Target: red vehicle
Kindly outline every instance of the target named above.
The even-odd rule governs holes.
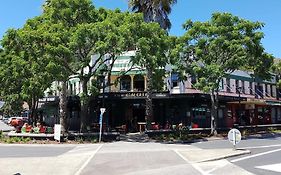
[[[23,124],[27,121],[22,117],[11,117],[9,123],[10,125],[15,127],[22,126],[23,126]]]

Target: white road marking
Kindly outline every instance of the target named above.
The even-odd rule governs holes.
[[[248,147],[244,147],[238,149],[252,149],[265,148],[277,147],[281,147],[281,144],[275,144],[277,145],[272,145],[260,146]]]
[[[178,156],[179,156],[189,164],[192,166],[203,175],[210,175],[204,171],[196,164],[191,163],[191,162],[178,152],[178,150],[174,150]]]
[[[235,159],[229,162],[233,162],[232,163],[244,160],[256,157],[268,154],[276,152],[281,151],[281,149],[275,149],[277,150],[273,150],[261,153],[252,155],[250,156],[243,157],[241,158]]]
[[[224,162],[219,165],[220,166],[215,167],[212,169],[206,172],[208,174],[210,174],[215,171],[227,165],[228,164],[230,163],[228,161],[224,161]],[[220,162],[222,162],[221,160]]]
[[[265,169],[263,170],[268,170],[276,172],[280,172],[281,174],[281,163],[277,164],[274,164],[261,166],[257,166],[254,168]]]
[[[79,169],[75,174],[76,175],[80,175],[83,169],[87,166],[90,161],[101,148],[103,145],[100,145],[94,152],[86,161]]]

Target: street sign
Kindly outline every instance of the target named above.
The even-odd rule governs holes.
[[[55,124],[54,129],[54,139],[59,141],[60,143],[61,129],[61,125],[59,124]]]
[[[100,118],[99,123],[100,127],[99,138],[99,142],[101,142],[102,126],[103,124],[102,125],[103,121],[102,123],[103,117],[103,115],[106,109],[107,108],[100,108],[101,113],[100,114]]]
[[[231,129],[228,133],[228,140],[233,144],[234,148],[235,150],[236,148],[235,149],[236,144],[238,144],[241,140],[241,134],[239,130],[237,129]]]
[[[105,112],[106,108],[100,108],[101,113],[103,114]]]

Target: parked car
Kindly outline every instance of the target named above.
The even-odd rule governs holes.
[[[5,124],[9,124],[9,121],[10,117],[8,116],[3,116],[2,120]]]

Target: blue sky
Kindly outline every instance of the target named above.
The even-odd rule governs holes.
[[[263,40],[263,44],[267,52],[273,54],[276,58],[281,58],[281,0],[178,0],[177,4],[173,6],[170,18],[172,23],[172,27],[169,34],[179,36],[183,34],[182,24],[188,19],[200,21],[204,21],[208,20],[213,12],[229,12],[240,17],[255,21],[260,21],[265,23],[265,27],[261,30],[265,33],[265,37]],[[8,28],[17,28],[22,27],[26,20],[42,13],[41,6],[45,0],[4,0],[0,2],[0,39]],[[122,10],[127,10],[128,8],[127,0],[93,0],[96,7],[103,7],[112,9],[119,8]]]

